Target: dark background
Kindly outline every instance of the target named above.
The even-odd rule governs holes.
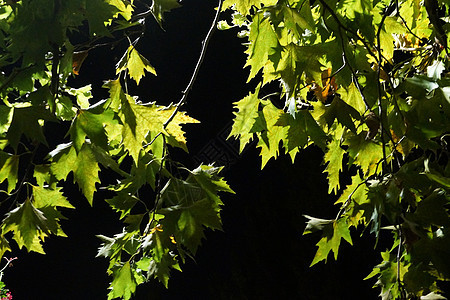
[[[224,232],[207,231],[207,238],[199,250],[195,262],[191,260],[182,266],[183,272],[173,271],[168,290],[156,281],[138,287],[135,299],[376,299],[380,290],[371,288],[375,280],[362,280],[380,260],[373,253],[374,237],[359,238],[360,232],[353,232],[355,248],[342,241],[338,262],[334,261],[330,253],[328,265],[321,263],[309,269],[320,235],[301,236],[305,225],[304,214],[322,218],[333,218],[338,211],[332,204],[336,198],[327,195],[327,185],[323,171],[321,151],[315,148],[306,149],[299,154],[294,164],[286,156],[270,161],[262,172],[257,148],[253,145],[222,173],[237,195],[221,195],[225,204],[222,215]],[[65,193],[78,209],[63,211],[70,220],[61,222],[69,238],[49,237],[44,246],[47,256],[20,251],[12,269],[6,270],[4,278],[15,299],[105,299],[110,278],[105,274],[108,262],[105,258],[95,258],[100,242],[94,234],[112,235],[121,231],[122,225],[117,221],[118,217],[102,199],[102,192],[96,193],[92,209],[73,184],[66,184]],[[233,117],[233,103],[243,98],[255,86],[246,83],[249,69],[242,69],[245,59],[243,40],[236,37],[237,30],[215,32],[202,67],[184,110],[203,123],[185,126],[190,156],[176,151],[171,156],[182,161],[189,167],[196,167],[202,152],[212,142],[220,140]],[[156,68],[158,76],[147,75],[133,92],[145,101],[156,101],[160,104],[177,103],[189,80],[200,52],[201,43],[214,17],[215,1],[186,0],[181,8],[165,15],[164,32],[151,17],[147,21],[147,32],[136,47]],[[81,86],[93,82],[96,100],[107,97],[107,91],[101,88],[103,78],[114,78],[114,65],[127,46],[126,41],[117,51],[101,48],[91,51],[74,83]]]

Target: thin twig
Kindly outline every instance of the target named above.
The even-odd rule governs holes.
[[[382,168],[382,173],[384,174],[386,170],[387,166],[387,162],[385,146],[384,135],[384,114],[382,104],[382,91],[380,79],[381,79],[381,75],[382,63],[383,59],[381,51],[381,41],[380,37],[382,28],[387,17],[387,14],[383,14],[382,18],[379,25],[376,36],[377,42],[377,49],[378,53],[377,62],[378,66],[377,73],[378,100],[378,109],[379,113],[381,134],[380,137],[382,144],[383,159]],[[392,0],[389,6],[393,4]]]
[[[222,0],[219,0],[219,3],[215,17],[211,26],[206,36],[204,41],[202,43],[202,47],[200,55],[191,78],[186,88],[183,92],[183,94],[181,98],[177,104],[175,109],[171,115],[166,121],[163,126],[164,130],[168,125],[173,119],[179,110],[181,106],[185,104],[188,95],[193,86],[198,74],[200,68],[203,62],[206,52],[207,47],[212,36],[212,35],[216,28],[218,23],[220,14],[222,7]]]

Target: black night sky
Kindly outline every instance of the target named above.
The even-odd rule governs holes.
[[[182,266],[183,272],[173,271],[168,291],[158,281],[139,286],[134,299],[376,299],[380,290],[371,288],[375,280],[362,280],[380,260],[373,254],[374,240],[367,232],[364,238],[359,238],[360,232],[353,232],[354,248],[342,241],[338,262],[334,261],[330,254],[328,263],[308,268],[314,256],[319,235],[302,236],[305,222],[304,214],[322,218],[333,218],[337,212],[337,207],[333,207],[334,198],[327,195],[327,185],[323,173],[321,151],[315,148],[306,149],[299,154],[294,165],[286,155],[275,161],[271,160],[262,172],[257,148],[253,145],[222,173],[237,195],[221,195],[225,204],[222,215],[224,232],[209,232],[197,254],[195,262],[191,260]],[[62,213],[70,219],[62,222],[63,229],[70,238],[49,237],[44,246],[47,255],[19,252],[13,267],[5,271],[4,279],[16,300],[83,299],[105,299],[110,278],[105,274],[108,262],[105,258],[94,258],[101,241],[94,234],[112,235],[121,231],[122,225],[117,221],[118,217],[103,200],[102,192],[97,193],[92,209],[69,179],[64,192],[78,209]],[[215,32],[199,75],[184,110],[203,123],[183,127],[187,133],[190,156],[174,150],[171,156],[194,168],[209,144],[226,144],[222,137],[233,116],[233,103],[247,95],[255,87],[246,83],[249,70],[242,68],[245,63],[244,40],[236,38],[237,30]],[[201,43],[214,17],[216,1],[186,0],[182,8],[165,15],[165,32],[150,17],[147,22],[147,31],[137,47],[157,69],[158,76],[147,75],[133,93],[142,97],[144,101],[156,101],[161,104],[177,103],[191,75],[200,52]],[[120,51],[108,53],[109,48],[99,48],[90,53],[74,83],[81,86],[94,81],[95,96],[99,99],[107,97],[107,90],[101,89],[102,79],[114,77],[114,66],[120,56]]]

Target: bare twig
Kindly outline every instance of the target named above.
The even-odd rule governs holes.
[[[203,62],[206,52],[207,47],[214,31],[216,29],[222,7],[222,0],[219,0],[219,5],[218,5],[216,14],[212,24],[206,36],[204,41],[202,43],[202,47],[201,52],[193,73],[189,82],[186,88],[183,92],[183,94],[171,116],[167,119],[163,126],[165,130],[167,126],[173,119],[179,110],[181,106],[185,104],[188,95],[193,86],[198,74],[200,68]]]

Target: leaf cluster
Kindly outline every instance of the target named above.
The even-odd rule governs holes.
[[[219,29],[240,28],[239,36],[245,40],[247,59],[245,66],[249,68],[248,81],[257,84],[255,91],[236,103],[235,119],[230,137],[239,139],[241,152],[252,139],[256,139],[264,167],[272,158],[276,159],[281,153],[289,154],[293,161],[304,147],[314,144],[324,152],[324,164],[329,183],[329,192],[340,207],[335,218],[329,219],[308,218],[305,234],[317,231],[322,233],[312,265],[327,259],[329,252],[333,252],[336,260],[341,238],[352,244],[350,227],[362,227],[373,233],[376,241],[385,232],[392,231],[392,248],[382,253],[383,263],[377,266],[368,278],[377,276],[383,299],[404,299],[418,297],[440,297],[439,281],[449,280],[448,232],[449,218],[449,155],[450,79],[449,44],[450,40],[449,4],[444,1],[426,0],[424,5],[414,0],[392,1],[385,0],[375,1],[359,0],[345,1],[327,0],[311,1],[301,0],[283,1],[225,1],[225,7],[232,10],[231,20],[221,22]],[[342,180],[346,176],[351,177],[351,183],[343,187]],[[279,107],[280,99],[284,107]]]
[[[192,171],[171,159],[169,152],[174,146],[188,152],[182,125],[200,122],[180,110],[182,104],[163,106],[153,102],[145,102],[129,93],[127,89],[130,79],[138,85],[147,73],[157,74],[155,68],[137,49],[137,45],[144,32],[146,18],[154,18],[162,27],[165,13],[180,6],[176,0],[155,0],[150,7],[141,1],[113,0],[22,0],[18,1],[0,1],[0,98],[0,204],[4,217],[0,226],[0,255],[16,250],[12,239],[18,247],[44,254],[43,242],[51,235],[66,236],[60,224],[65,209],[75,209],[63,189],[73,180],[91,206],[103,196],[100,190],[107,190],[111,196],[106,201],[124,223],[123,231],[111,237],[99,235],[102,243],[97,255],[109,259],[108,273],[112,278],[108,298],[130,299],[137,285],[155,278],[167,287],[171,268],[182,271],[179,264],[195,254],[207,229],[221,229],[220,209],[223,204],[218,194],[222,192],[233,192],[219,175],[220,167],[202,165]],[[105,78],[104,88],[110,93],[108,99],[98,99],[91,85],[79,87],[71,86],[76,76],[83,71],[82,65],[91,50],[105,46],[126,49],[121,59],[117,61],[115,78]],[[64,138],[58,138],[51,128],[55,128],[55,124],[65,132]]]

